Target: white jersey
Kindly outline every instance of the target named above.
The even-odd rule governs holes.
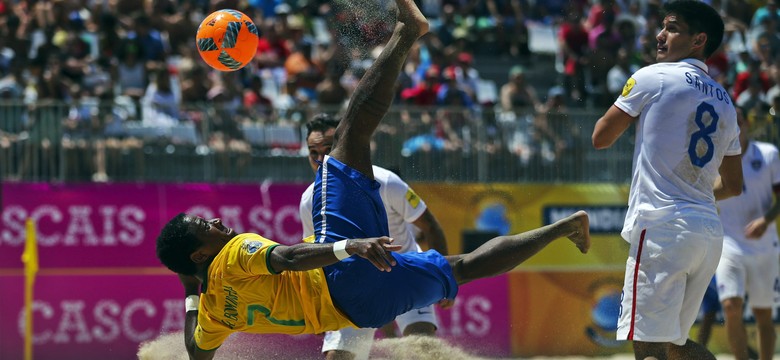
[[[679,62],[654,64],[638,70],[627,82],[620,97],[616,101],[614,105],[631,116],[637,117],[635,147],[633,158],[633,172],[627,213],[622,234],[626,241],[632,228],[636,226],[645,228],[690,212],[717,217],[713,188],[723,156],[740,155],[739,133],[734,106],[726,91],[707,74],[707,66],[702,62],[691,58]]]
[[[389,235],[394,239],[393,244],[403,246],[398,252],[417,252],[422,251],[415,239],[413,222],[421,216],[427,208],[425,203],[401,178],[391,171],[377,166],[373,166],[374,178],[380,185],[380,195],[385,207],[388,219]],[[313,235],[312,204],[313,182],[302,195],[299,208],[301,221],[303,226],[303,238]]]
[[[780,184],[780,160],[777,147],[768,143],[751,141],[742,157],[742,163],[744,182],[743,191],[741,195],[723,200],[718,202],[720,215],[724,230],[724,241],[723,250],[724,254],[756,255],[764,253],[774,252],[777,248],[778,238],[775,221],[771,222],[763,236],[759,239],[747,239],[745,235],[745,228],[750,222],[763,216],[772,207],[774,199],[773,186]]]

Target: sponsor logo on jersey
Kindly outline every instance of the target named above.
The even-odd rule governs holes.
[[[636,84],[636,80],[632,77],[631,76],[626,82],[623,88],[621,96],[624,97],[628,96],[635,85]]]
[[[420,203],[420,199],[416,193],[410,188],[409,188],[406,193],[405,197],[408,202],[412,207],[416,209],[419,205]]]

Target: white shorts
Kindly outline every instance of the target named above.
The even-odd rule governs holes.
[[[723,234],[721,223],[716,217],[685,216],[645,229],[637,227],[631,231],[629,256],[627,261],[617,333],[617,339],[647,342],[668,342],[682,346],[687,341],[689,332],[698,314],[702,299],[716,269],[721,254]]]
[[[347,351],[355,355],[355,360],[368,360],[376,328],[345,328],[338,331],[334,331],[326,332],[323,343],[322,351],[323,353],[334,350]],[[400,315],[396,317],[395,321],[402,333],[408,325],[420,322],[431,323],[438,329],[437,319],[434,310],[434,305],[430,305],[420,309],[415,309]]]
[[[747,293],[750,308],[768,309],[774,306],[775,291],[774,287],[780,271],[780,264],[776,253],[773,251],[765,254],[753,255],[723,254],[718,265],[716,274],[718,289],[718,295],[721,302],[726,299],[737,297],[744,299]]]

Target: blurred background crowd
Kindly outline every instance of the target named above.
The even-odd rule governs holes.
[[[305,156],[304,122],[318,111],[339,115],[394,23],[387,16],[392,0],[364,2],[308,0],[0,0],[0,177],[7,180],[41,180],[94,181],[155,179],[155,173],[168,171],[175,180],[257,180],[248,170],[255,159]],[[653,63],[662,2],[656,0],[418,0],[419,5],[431,22],[431,31],[418,42],[396,84],[396,104],[374,138],[377,162],[423,180],[537,181],[626,181],[630,164],[630,138],[614,150],[619,169],[610,173],[591,156],[590,135],[593,123],[620,93],[626,80],[638,68]],[[744,107],[763,138],[777,139],[777,109],[780,102],[780,10],[774,0],[710,0],[711,5],[722,12],[727,32],[724,44],[708,62],[710,74],[729,90],[737,105]],[[261,36],[254,62],[240,71],[225,73],[212,70],[199,59],[194,38],[199,23],[209,12],[224,8],[238,9],[254,19]],[[199,164],[196,169],[170,169],[188,163]],[[275,169],[283,171],[290,163],[282,162]],[[308,179],[306,172],[292,176]]]

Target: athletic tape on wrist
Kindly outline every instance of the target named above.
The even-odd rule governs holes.
[[[348,254],[346,250],[347,240],[340,240],[342,241],[335,242],[333,245],[333,251],[335,256],[340,260],[342,260],[349,257],[350,255]]]
[[[193,311],[197,311],[199,306],[199,296],[197,295],[190,295],[185,298],[185,312]]]

